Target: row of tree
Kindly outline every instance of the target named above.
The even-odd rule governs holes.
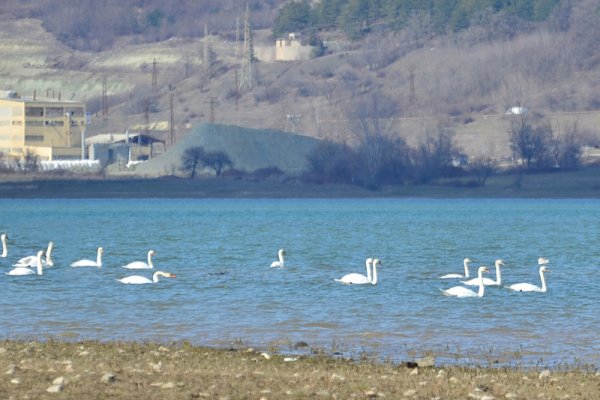
[[[548,19],[561,3],[570,4],[570,0],[322,0],[318,2],[310,2],[306,0],[292,0],[281,8],[275,20],[273,31],[276,36],[289,32],[338,28],[344,31],[351,38],[358,38],[371,31],[374,27],[394,29],[401,29],[416,21],[430,25],[432,32],[440,34],[459,31],[468,28],[470,24],[476,23],[491,14],[501,14],[509,18],[517,18],[524,21],[542,21]]]
[[[354,130],[356,142],[352,145],[323,140],[308,157],[307,170],[303,177],[307,181],[323,184],[354,184],[374,189],[384,185],[429,183],[437,179],[469,175],[475,178],[472,184],[484,185],[488,177],[497,172],[498,164],[492,156],[475,158],[467,166],[460,164],[460,153],[453,143],[452,134],[439,127],[426,133],[417,146],[411,146],[401,137],[393,133],[387,120],[382,117],[386,112],[374,105],[361,119],[356,120]],[[512,168],[530,171],[546,171],[552,169],[569,170],[579,168],[581,159],[581,135],[575,123],[560,132],[544,117],[527,114],[512,116],[508,137],[513,156]],[[233,163],[225,152],[207,152],[201,147],[191,147],[183,153],[181,169],[193,179],[199,169],[210,168],[217,177],[226,169],[233,169]]]

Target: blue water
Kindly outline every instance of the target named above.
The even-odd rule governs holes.
[[[49,240],[55,241],[54,265],[41,276],[14,277],[0,274],[0,338],[36,338],[154,340],[187,340],[200,345],[228,346],[233,342],[294,352],[293,343],[303,341],[316,348],[351,356],[367,353],[391,360],[402,360],[434,351],[444,362],[497,362],[501,364],[545,364],[568,363],[600,365],[600,298],[597,273],[600,262],[600,201],[594,200],[211,200],[0,200],[0,231],[9,234],[9,258],[0,259],[0,269],[5,273],[17,259],[45,248]],[[471,272],[481,263],[489,265],[492,279],[494,259],[504,258],[503,278],[506,284],[521,282],[539,283],[536,261],[539,256],[550,258],[547,293],[515,293],[503,288],[488,288],[483,298],[466,299],[446,298],[439,291],[458,283],[436,278],[447,273],[461,273],[464,256],[477,260]],[[158,284],[134,286],[120,284],[115,279],[134,274],[151,275],[150,271],[129,271],[119,267],[133,260],[145,260],[148,249],[156,249],[155,268],[177,274],[177,279],[162,279]],[[383,259],[378,286],[345,286],[333,281],[349,272],[364,273],[364,259],[369,256]],[[104,268],[68,268],[68,264],[82,258],[95,259],[97,246],[104,246]],[[286,268],[281,270],[268,268],[280,247],[287,249]]]

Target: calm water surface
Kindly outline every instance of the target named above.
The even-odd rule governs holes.
[[[55,241],[54,264],[43,276],[14,277],[0,274],[0,338],[64,337],[69,339],[188,340],[197,344],[222,346],[238,340],[253,346],[276,346],[283,351],[293,351],[292,345],[298,341],[351,356],[366,352],[399,361],[431,350],[448,362],[491,361],[525,364],[580,363],[600,364],[600,295],[598,291],[600,200],[187,200],[0,200],[0,231],[9,233],[9,257],[0,261],[3,273],[19,258],[46,247],[48,240]],[[521,282],[539,283],[536,261],[539,256],[549,257],[548,293],[515,293],[503,288],[487,288],[484,298],[460,299],[444,297],[439,291],[459,283],[436,278],[447,273],[462,272],[462,258],[471,256],[479,264],[489,265],[492,279],[494,259],[503,258],[507,264],[502,273],[506,284]],[[177,274],[177,279],[165,279],[154,285],[131,286],[118,283],[115,279],[134,274],[151,275],[150,271],[129,271],[119,267],[133,260],[145,260],[148,249],[156,249],[155,268]],[[369,256],[383,259],[379,286],[345,286],[333,281],[349,272],[364,272],[364,259]],[[104,268],[69,268],[69,263],[82,258],[94,259],[98,245],[105,247]],[[268,268],[280,247],[287,249],[286,269],[278,270]]]

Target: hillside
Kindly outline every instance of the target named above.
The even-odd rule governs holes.
[[[507,133],[511,119],[503,114],[508,107],[519,105],[547,117],[558,135],[575,121],[587,144],[599,143],[600,75],[595,48],[600,31],[593,18],[586,18],[595,2],[586,0],[574,5],[567,28],[560,30],[545,26],[521,30],[510,38],[488,41],[479,25],[454,34],[436,35],[425,41],[416,41],[410,30],[373,32],[352,42],[341,32],[326,29],[320,34],[330,47],[324,56],[306,61],[268,63],[259,60],[253,64],[253,88],[236,93],[235,85],[240,73],[240,58],[236,57],[235,32],[229,24],[209,26],[209,36],[193,35],[154,42],[136,40],[135,36],[119,39],[108,49],[95,52],[74,50],[59,41],[36,19],[2,19],[0,26],[0,88],[16,90],[23,95],[54,96],[85,101],[88,109],[94,113],[88,134],[142,130],[146,128],[144,110],[148,108],[149,128],[153,134],[166,138],[172,98],[176,140],[183,138],[193,126],[206,122],[300,133],[312,137],[352,143],[362,135],[361,118],[368,118],[374,103],[387,133],[404,137],[411,144],[419,143],[426,134],[440,130],[454,132],[455,144],[472,157],[484,154],[500,159],[510,156]],[[274,43],[270,30],[255,30],[254,46],[272,47]],[[106,84],[109,113],[103,116],[100,105],[104,79]],[[256,26],[265,26],[266,1],[257,16],[264,19]],[[156,64],[157,86],[152,85],[153,60]],[[209,63],[203,59],[205,42],[210,56]],[[274,1],[272,10],[282,3]]]

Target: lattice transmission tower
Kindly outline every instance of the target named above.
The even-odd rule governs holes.
[[[246,89],[250,90],[253,86],[253,76],[252,65],[254,57],[252,39],[252,32],[250,24],[250,12],[248,3],[246,3],[246,9],[244,19],[244,41],[242,51],[241,70],[239,88],[241,90]]]

